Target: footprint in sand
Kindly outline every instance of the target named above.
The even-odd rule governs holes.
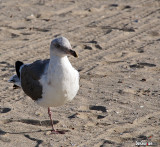
[[[106,107],[102,106],[98,106],[90,105],[89,108],[90,110],[94,110],[103,112],[107,112],[107,111]]]
[[[7,113],[12,110],[9,108],[0,108],[0,113]]]

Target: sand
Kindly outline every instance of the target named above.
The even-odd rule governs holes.
[[[134,147],[137,141],[151,142],[160,146],[160,63],[160,0],[57,0],[20,0],[6,0],[0,2],[0,87],[0,147],[72,147]],[[80,72],[80,89],[74,100],[61,107],[55,108],[51,108],[55,125],[55,128],[66,131],[65,135],[59,134],[50,134],[51,128],[46,108],[42,108],[35,103],[20,89],[13,90],[12,84],[7,82],[11,75],[15,74],[14,63],[18,60],[28,63],[41,59],[49,58],[49,47],[51,40],[58,36],[64,36],[69,39],[74,49],[79,55],[78,59],[69,56],[72,65]]]

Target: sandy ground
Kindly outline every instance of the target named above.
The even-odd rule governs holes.
[[[67,147],[73,146],[76,147],[134,147],[137,141],[152,142],[160,146],[160,53],[160,0],[57,0],[20,0],[4,0],[0,2],[0,88],[0,147]],[[49,58],[49,46],[52,39],[60,35],[68,38],[72,45],[79,55],[78,59],[69,57],[72,64],[80,73],[80,89],[76,98],[72,101],[61,107],[51,109],[53,113],[55,128],[67,131],[64,135],[50,135],[50,123],[46,109],[35,104],[29,97],[25,95],[21,89],[13,90],[12,85],[6,81],[15,73],[14,64],[17,59],[27,63],[33,62],[35,60]]]

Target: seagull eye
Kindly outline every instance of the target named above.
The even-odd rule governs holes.
[[[60,48],[60,45],[58,44],[54,45],[57,47],[55,48]]]

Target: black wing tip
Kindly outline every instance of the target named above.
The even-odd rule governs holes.
[[[16,61],[15,64],[15,66],[19,66],[18,65],[20,66],[24,64],[24,63],[20,61]]]
[[[18,78],[20,78],[20,74],[19,70],[20,68],[24,63],[20,61],[16,61],[15,64],[16,71]]]

